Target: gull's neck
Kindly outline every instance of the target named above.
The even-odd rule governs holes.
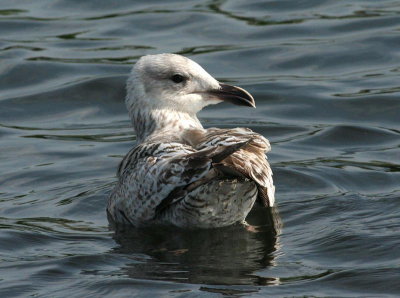
[[[151,109],[147,107],[137,108],[131,110],[129,114],[134,128],[137,135],[137,141],[140,143],[146,140],[165,141],[179,141],[184,130],[189,129],[203,129],[202,125],[195,114],[190,114],[186,112],[179,111],[168,109]]]

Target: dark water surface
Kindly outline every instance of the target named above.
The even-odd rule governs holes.
[[[255,296],[322,296],[371,297],[400,296],[400,2],[392,0],[218,1],[161,1],[1,0],[0,8],[0,297],[162,297]],[[263,134],[271,141],[273,149],[269,156],[273,169],[277,192],[277,207],[283,227],[276,237],[266,228],[254,234],[238,227],[204,231],[132,230],[115,232],[109,229],[105,210],[107,197],[115,182],[116,168],[123,155],[132,147],[135,138],[123,102],[125,80],[132,64],[142,55],[162,52],[181,53],[195,60],[219,80],[243,86],[255,95],[258,108],[254,110],[227,105],[212,106],[200,114],[205,126],[230,127],[245,126]],[[263,209],[252,215],[255,222],[263,218]]]

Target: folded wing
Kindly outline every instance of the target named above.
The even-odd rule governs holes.
[[[198,150],[213,146],[229,146],[233,144],[246,143],[246,144],[213,166],[228,175],[241,176],[252,179],[258,186],[260,202],[265,206],[273,207],[275,201],[274,196],[275,188],[273,184],[271,168],[267,160],[266,154],[271,148],[268,140],[262,136],[246,128],[222,129],[214,128],[210,128],[205,131],[197,130],[193,132],[188,131],[184,135],[185,141]]]
[[[198,151],[190,146],[179,143],[143,143],[132,149],[121,162],[118,171],[119,182],[110,197],[107,211],[115,222],[123,222],[137,225],[155,220],[162,211],[182,199],[188,191],[199,185],[208,181],[217,175],[213,167],[246,144],[246,142],[229,144],[225,146],[206,146]]]

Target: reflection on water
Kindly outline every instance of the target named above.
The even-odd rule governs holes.
[[[170,227],[160,227],[137,229],[130,227],[117,227],[113,238],[120,246],[112,251],[123,254],[137,255],[137,262],[133,262],[122,269],[127,275],[133,278],[148,279],[156,279],[187,283],[219,285],[261,285],[278,284],[279,280],[272,277],[260,277],[253,273],[274,265],[275,253],[279,246],[279,237],[282,225],[278,211],[274,207],[272,214],[268,208],[256,208],[249,217],[249,222],[257,224],[251,232],[240,224],[224,228],[205,230],[183,230]]]

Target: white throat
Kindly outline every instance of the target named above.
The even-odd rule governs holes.
[[[189,129],[203,129],[202,125],[195,114],[190,114],[186,112],[179,111],[168,109],[151,109],[147,107],[140,108],[133,108],[129,109],[131,121],[137,136],[137,141],[140,143],[149,138],[161,138],[165,140],[171,139],[171,140],[180,138],[184,130]]]

